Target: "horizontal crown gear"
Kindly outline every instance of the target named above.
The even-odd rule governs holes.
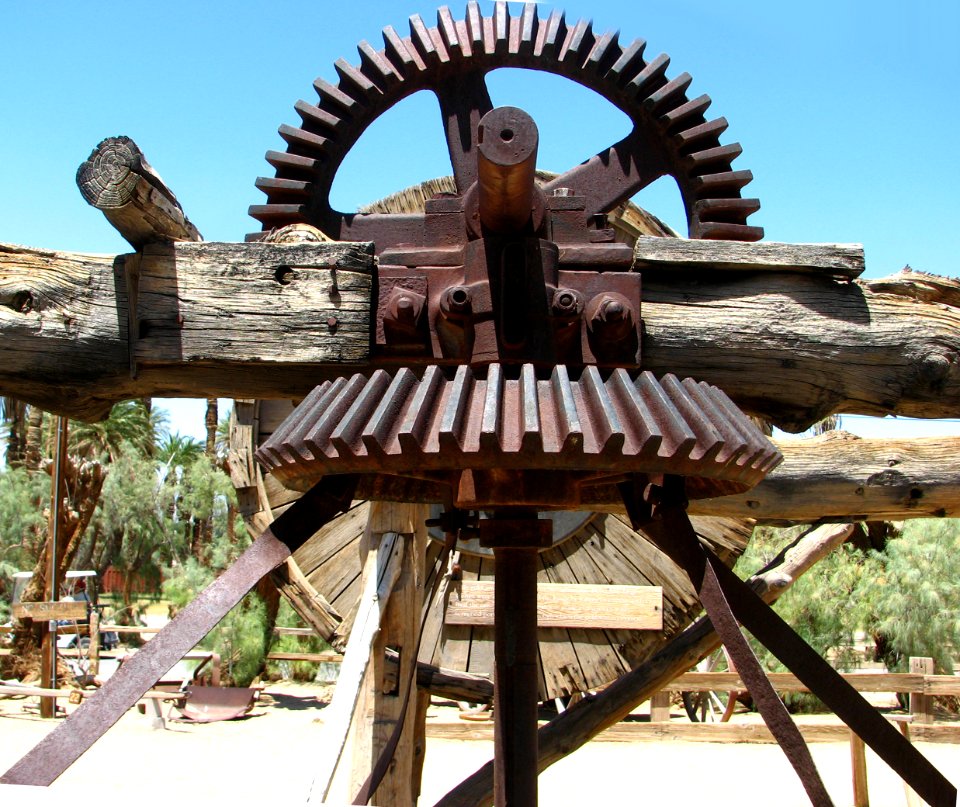
[[[707,384],[668,375],[659,381],[648,371],[634,377],[618,368],[605,381],[595,367],[588,367],[573,381],[562,364],[547,378],[537,379],[532,365],[523,365],[517,378],[508,378],[504,368],[493,363],[482,378],[464,364],[449,378],[438,366],[430,366],[419,379],[406,367],[392,375],[380,369],[368,378],[360,374],[319,384],[257,452],[257,459],[283,483],[304,490],[325,475],[347,473],[400,476],[457,484],[462,471],[497,472],[561,472],[550,475],[576,485],[594,487],[613,484],[631,473],[656,474],[667,472],[688,477],[690,496],[700,497],[748,490],[782,460],[779,451],[721,390]],[[563,483],[556,489],[556,500],[539,502],[545,506],[571,506]]]

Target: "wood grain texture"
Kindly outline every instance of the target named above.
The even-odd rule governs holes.
[[[701,271],[706,268],[712,271],[790,272],[811,273],[833,278],[851,280],[861,275],[864,270],[864,254],[862,244],[795,244],[763,241],[758,242],[717,241],[645,236],[638,238],[634,246],[635,268],[641,271],[648,269],[668,269],[672,272]]]
[[[150,165],[136,143],[127,136],[108,138],[100,142],[88,158],[78,169],[76,180],[81,193],[88,204],[102,211],[107,219],[134,248],[139,248],[148,243],[167,241],[202,241],[197,229],[188,219],[172,191]]]
[[[137,374],[131,379],[126,257],[90,256],[0,245],[0,328],[5,360],[0,370],[0,392],[73,417],[95,418],[104,414],[112,401],[162,394],[193,397],[300,398],[321,378],[369,368],[372,247],[368,244],[206,244],[151,245],[143,255],[141,300],[131,320],[144,325],[134,342]],[[897,414],[919,417],[952,417],[960,414],[960,281],[912,272],[880,280],[840,282],[822,276],[792,272],[724,272],[703,270],[699,272],[645,271],[643,276],[644,366],[656,374],[671,372],[720,385],[745,411],[763,416],[790,432],[800,430],[832,413]],[[330,301],[331,267],[336,267],[340,300]],[[328,331],[328,316],[338,316],[337,331]]]
[[[688,512],[731,517],[751,517],[766,523],[811,523],[822,520],[833,521],[896,520],[923,517],[955,517],[960,511],[960,436],[893,440],[860,438],[842,431],[832,431],[813,438],[778,438],[774,441],[785,457],[783,463],[748,493],[691,502]]]

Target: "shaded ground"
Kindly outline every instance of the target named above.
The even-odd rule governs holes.
[[[169,723],[167,731],[153,729],[150,719],[132,710],[92,749],[48,790],[17,793],[18,788],[0,786],[0,804],[12,803],[16,796],[33,807],[76,800],[83,803],[117,803],[131,799],[150,804],[248,804],[268,793],[272,804],[305,804],[316,757],[323,752],[322,709],[317,697],[330,691],[322,687],[284,684],[267,689],[271,702],[245,720],[203,725]],[[774,799],[779,807],[809,804],[779,748],[769,745],[672,742],[592,743],[549,769],[540,779],[540,803],[546,807],[589,804],[595,806],[652,800],[675,807],[708,803],[713,807],[760,805]],[[428,806],[492,756],[492,742],[429,739],[422,803]],[[52,724],[22,710],[23,701],[0,700],[0,770],[5,770],[52,729]],[[810,747],[837,806],[852,804],[848,744],[816,743]],[[876,807],[905,805],[901,781],[869,751],[870,803]],[[960,746],[923,743],[917,745],[954,783],[960,783]],[[458,721],[456,708],[433,707],[429,722]]]

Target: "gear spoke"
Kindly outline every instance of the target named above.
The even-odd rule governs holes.
[[[586,197],[586,211],[587,215],[607,212],[668,172],[668,168],[659,157],[657,150],[648,146],[648,136],[636,127],[629,135],[604,151],[558,176],[543,187],[548,195],[558,188],[572,188],[577,195]]]
[[[492,110],[493,106],[486,84],[484,71],[475,70],[440,85],[434,90],[439,102],[444,125],[448,151],[458,192],[462,195],[477,179],[476,154],[478,124],[483,115]]]

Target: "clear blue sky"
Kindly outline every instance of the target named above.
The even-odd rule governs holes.
[[[0,145],[0,241],[71,250],[110,253],[130,251],[99,213],[85,205],[73,181],[77,167],[104,136],[131,135],[177,195],[206,240],[238,240],[257,227],[245,209],[264,198],[254,187],[255,177],[274,173],[262,158],[265,150],[285,148],[276,131],[280,123],[296,123],[295,100],[316,100],[311,84],[318,75],[335,82],[333,63],[340,56],[357,63],[356,44],[364,38],[380,48],[380,29],[389,24],[405,35],[408,15],[418,13],[434,25],[436,5],[419,2],[181,2],[127,2],[121,9],[63,0],[0,4],[0,28],[5,34],[0,57]],[[754,171],[748,195],[760,197],[763,207],[750,221],[765,227],[767,240],[864,243],[869,277],[884,276],[908,263],[917,270],[958,275],[955,242],[960,161],[955,143],[960,124],[957,100],[960,87],[960,2],[866,2],[814,0],[800,4],[752,0],[652,3],[571,1],[562,5],[569,19],[593,18],[596,30],[619,29],[622,43],[644,37],[648,57],[664,51],[672,57],[669,77],[687,71],[693,75],[692,96],[707,92],[715,101],[710,113],[727,117],[731,125],[722,142],[740,141],[745,151],[734,167]],[[399,106],[373,126],[347,161],[335,187],[334,200],[344,210],[447,171],[438,116],[433,99],[417,97]],[[521,105],[537,119],[541,134],[540,167],[562,171],[623,135],[624,119],[592,94],[565,80],[515,72],[493,78],[493,101]],[[676,189],[658,188],[637,200],[679,227]],[[453,4],[454,16],[463,16],[464,5]]]

